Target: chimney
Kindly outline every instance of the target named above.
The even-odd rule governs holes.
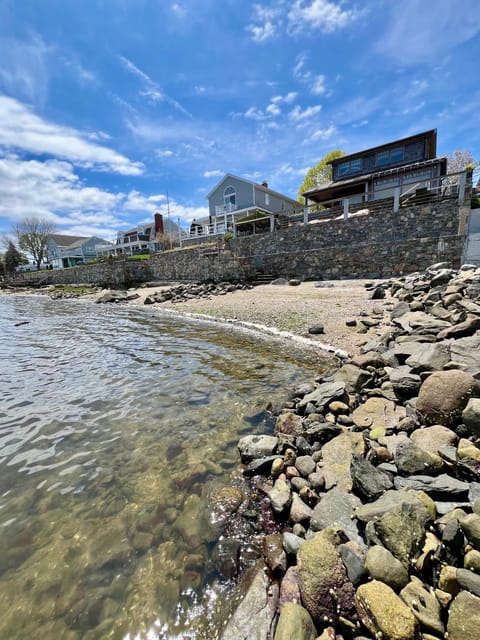
[[[267,181],[263,181],[262,184],[263,187],[268,188],[268,183]]]
[[[154,216],[155,230],[155,236],[162,235],[164,234],[164,226],[163,217],[160,213],[156,212]]]

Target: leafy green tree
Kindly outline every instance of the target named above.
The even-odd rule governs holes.
[[[332,179],[332,169],[331,165],[327,164],[330,161],[343,156],[346,155],[344,151],[340,150],[333,150],[327,154],[314,166],[309,169],[303,181],[298,190],[298,200],[303,203],[304,200],[302,194],[307,191],[314,189],[320,184],[330,182]]]
[[[47,257],[47,244],[48,236],[55,232],[55,225],[48,220],[41,218],[32,217],[30,218],[25,218],[16,225],[13,230],[17,238],[19,247],[23,250],[28,252],[33,258],[37,266],[37,270],[40,270],[40,265],[43,259]]]
[[[20,253],[11,240],[8,244],[7,250],[4,255],[5,270],[7,274],[13,273],[18,266],[24,264],[28,263],[28,261],[24,254]]]

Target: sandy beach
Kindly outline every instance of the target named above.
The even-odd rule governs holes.
[[[199,315],[255,329],[281,337],[293,336],[310,342],[312,346],[323,347],[329,351],[338,350],[355,356],[368,338],[384,331],[388,323],[385,314],[389,301],[388,296],[382,300],[371,300],[365,285],[373,282],[371,280],[349,280],[325,281],[320,283],[304,282],[297,286],[264,284],[249,290],[236,291],[225,295],[194,299],[174,304],[167,302],[155,305],[154,308],[171,310],[178,313]],[[134,290],[140,296],[127,304],[134,305],[144,305],[145,298],[164,287],[141,287]],[[360,319],[373,317],[379,322],[378,326],[367,328]],[[319,324],[324,325],[324,333],[315,335],[309,334],[309,328]],[[348,320],[357,321],[355,326],[346,326]]]

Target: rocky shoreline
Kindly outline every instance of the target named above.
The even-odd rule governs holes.
[[[221,639],[328,640],[477,640],[480,633],[480,269],[468,264],[457,271],[441,262],[423,272],[382,283],[382,289],[391,291],[390,325],[382,335],[366,340],[362,353],[314,381],[300,386],[274,414],[274,433],[243,437],[238,444],[244,477],[248,479],[251,495],[263,496],[263,559],[250,568],[241,589],[242,600],[225,625]]]

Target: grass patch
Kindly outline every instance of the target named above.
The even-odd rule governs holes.
[[[77,294],[82,295],[92,294],[98,292],[99,288],[95,286],[81,285],[56,285],[50,289],[54,292],[59,291],[66,293],[73,293]]]

